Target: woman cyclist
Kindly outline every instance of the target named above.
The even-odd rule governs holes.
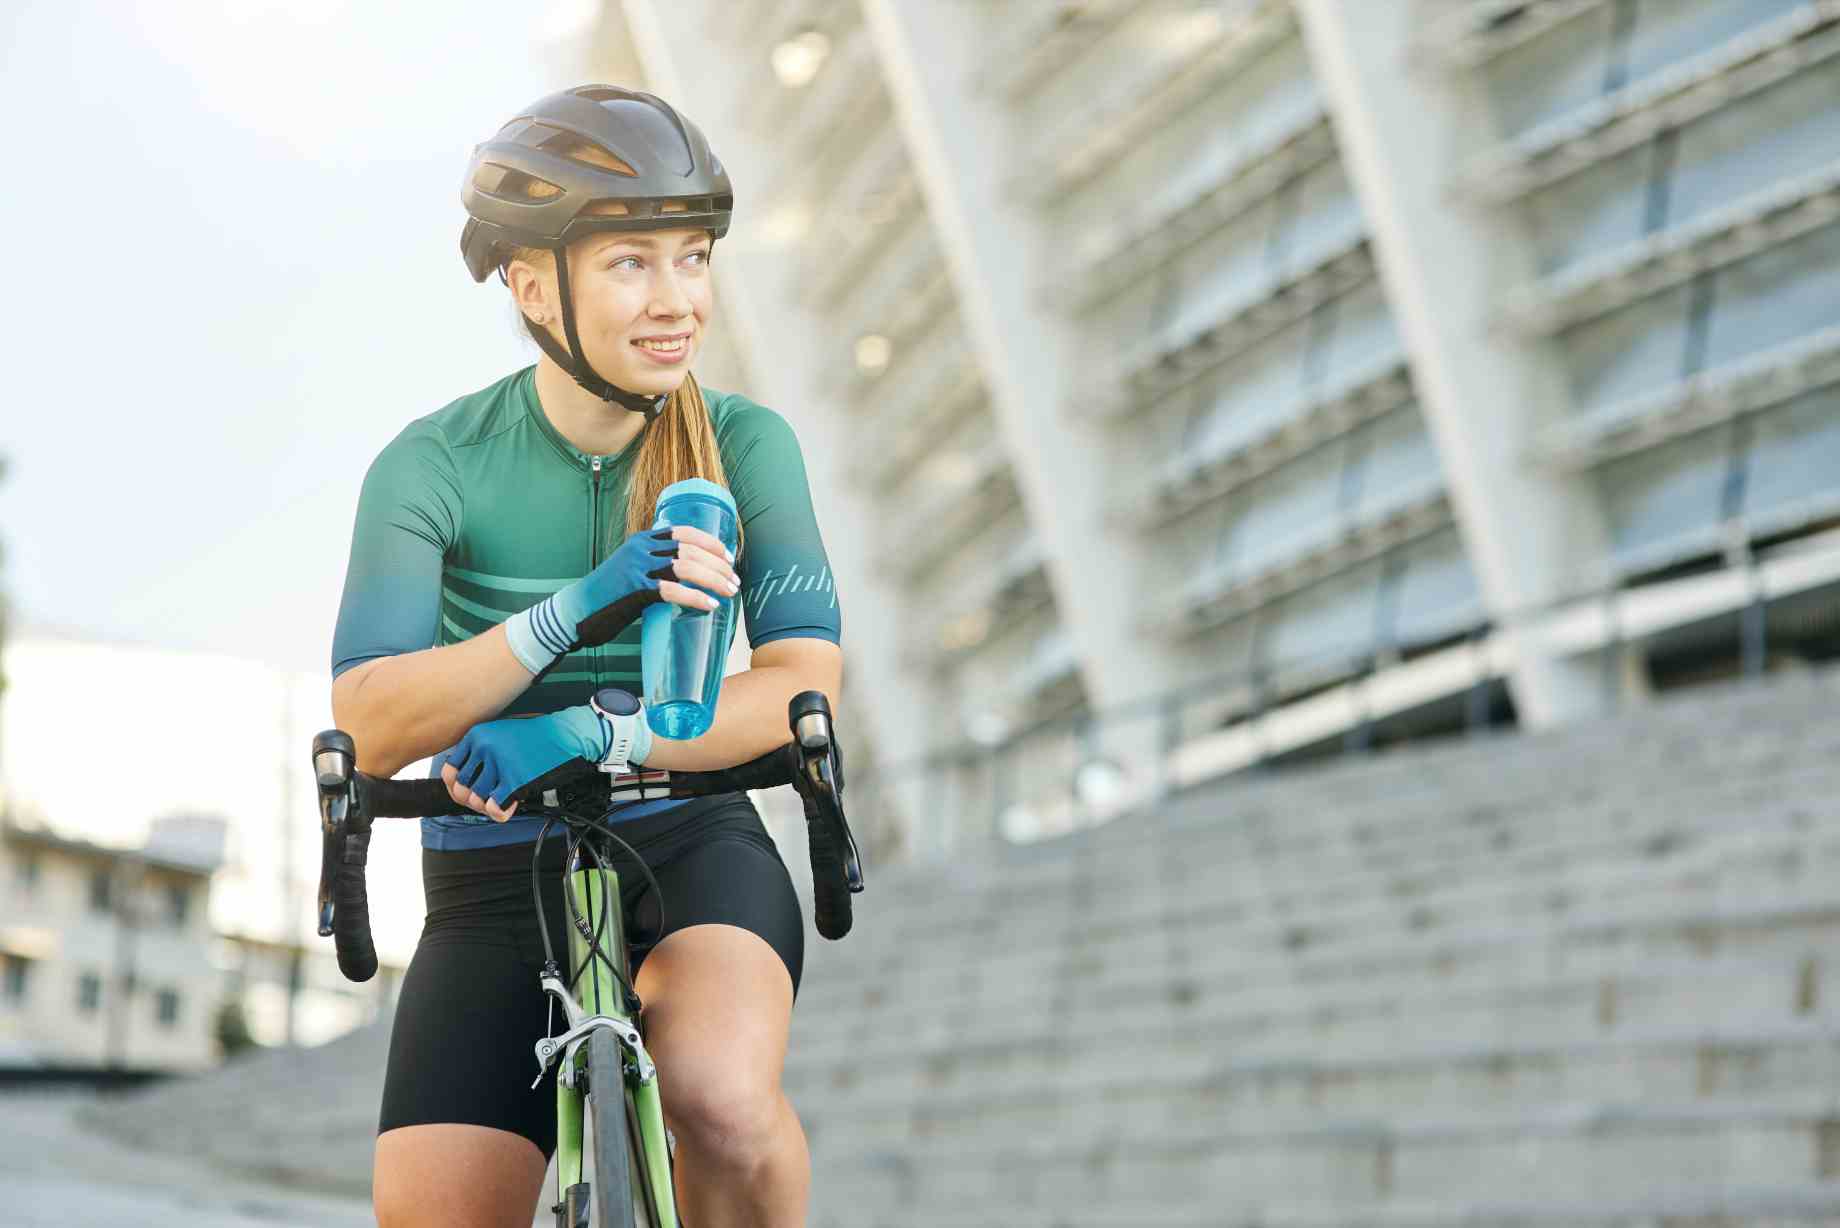
[[[355,738],[362,771],[386,775],[433,755],[461,813],[423,821],[424,931],[403,983],[392,1036],[375,1153],[374,1202],[381,1225],[528,1226],[555,1143],[554,1069],[532,1090],[530,1045],[550,1027],[529,864],[540,821],[519,814],[517,801],[576,760],[692,770],[736,766],[786,741],[788,700],[811,688],[837,700],[841,678],[839,614],[796,440],[782,417],[742,397],[701,388],[690,372],[712,309],[710,249],[729,227],[732,188],[698,128],[658,97],[593,84],[540,99],[475,150],[464,184],[463,258],[476,282],[497,270],[542,355],[537,362],[408,425],[374,460],[363,485],[333,652],[333,715]],[[618,861],[629,937],[660,938],[633,952],[648,1046],[659,1066],[684,1218],[698,1227],[803,1224],[810,1164],[802,1127],[779,1085],[803,953],[803,922],[788,874],[746,795],[641,803],[619,812],[619,832],[654,872],[664,907],[623,853]],[[642,719],[588,706],[597,686],[639,691],[638,614],[653,601],[710,609],[719,598],[743,603],[752,668],[725,680],[713,728],[694,742],[651,736]],[[736,497],[742,530],[737,556],[697,529],[647,530],[661,488],[690,476],[720,482]],[[565,933],[559,885],[562,840],[545,843],[544,908],[552,935]]]

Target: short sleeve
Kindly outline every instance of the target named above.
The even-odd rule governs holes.
[[[743,549],[736,563],[749,642],[756,649],[777,639],[812,638],[841,643],[841,620],[835,582],[817,524],[801,448],[792,427],[778,413],[750,402],[744,402],[722,422],[722,453],[744,532]]]
[[[444,558],[457,539],[461,523],[462,499],[458,474],[444,436],[435,424],[425,419],[410,424],[375,459],[367,473],[360,493],[347,573],[332,648],[332,672],[334,677],[364,661],[428,648],[437,644]]]

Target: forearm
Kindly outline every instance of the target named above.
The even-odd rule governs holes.
[[[722,769],[745,763],[786,743],[791,737],[787,711],[792,697],[806,690],[822,690],[836,712],[841,679],[833,671],[761,666],[723,678],[714,723],[702,737],[684,742],[656,736],[643,767],[694,771]]]
[[[452,746],[474,725],[492,718],[531,684],[532,674],[511,654],[502,624],[458,644],[396,655],[366,662],[342,674],[333,684],[332,703],[335,724],[354,738],[359,769],[371,775],[391,776],[407,765]]]

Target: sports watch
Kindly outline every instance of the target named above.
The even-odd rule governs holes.
[[[601,719],[609,734],[609,747],[598,764],[599,770],[614,775],[626,772],[637,743],[642,722],[642,706],[636,697],[624,689],[609,686],[600,688],[591,695],[589,706]]]

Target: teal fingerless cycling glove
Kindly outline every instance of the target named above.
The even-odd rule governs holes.
[[[458,783],[502,806],[533,796],[590,764],[615,770],[642,762],[652,748],[652,736],[641,709],[630,716],[607,715],[586,704],[535,717],[502,719],[475,725],[445,757],[456,769]],[[630,747],[619,762],[609,761],[616,750]]]
[[[679,547],[668,529],[635,532],[589,574],[505,622],[507,638],[514,656],[534,675],[540,675],[561,656],[580,647],[607,643],[628,627],[648,605],[661,601],[659,581],[672,578]]]

